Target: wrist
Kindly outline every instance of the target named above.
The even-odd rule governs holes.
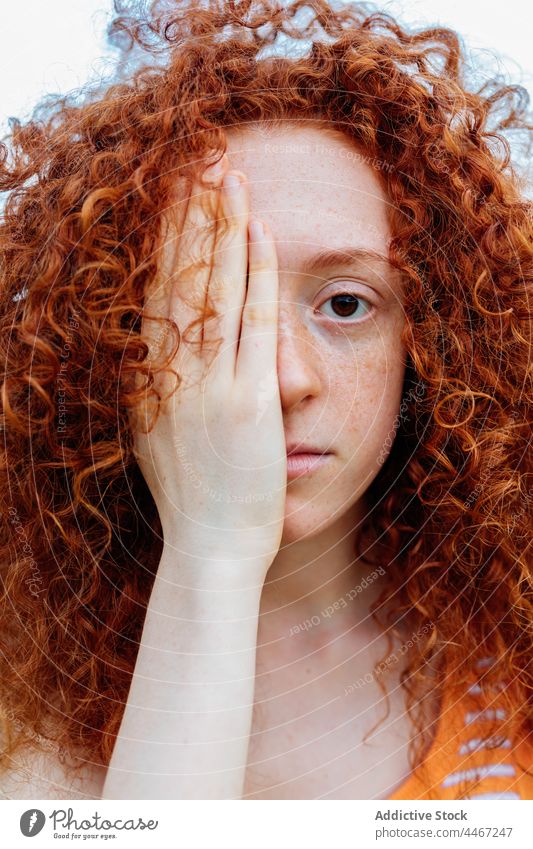
[[[181,538],[165,539],[161,559],[158,570],[158,575],[166,578],[177,585],[203,590],[221,591],[230,590],[246,590],[252,593],[261,594],[265,578],[271,563],[268,559],[246,554],[242,551],[231,551],[226,547],[201,541]]]

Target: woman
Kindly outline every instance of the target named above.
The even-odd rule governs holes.
[[[473,94],[463,83],[459,42],[449,29],[408,34],[391,18],[350,4],[337,9],[316,1],[313,15],[331,40],[315,40],[301,58],[257,55],[280,30],[302,39],[314,32],[295,18],[299,6],[189,5],[141,18],[122,9],[111,30],[156,55],[164,45],[168,60],[111,87],[80,107],[62,101],[55,117],[12,130],[13,162],[3,161],[0,188],[10,192],[2,225],[3,454],[2,606],[5,795],[32,798],[533,798],[531,743],[531,371],[531,208],[494,130],[529,126],[521,89],[492,87]],[[222,185],[228,173],[241,178],[233,190]]]

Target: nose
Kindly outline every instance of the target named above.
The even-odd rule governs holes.
[[[277,363],[281,403],[283,411],[289,411],[305,400],[310,400],[319,395],[322,385],[319,368],[321,364],[315,340],[299,316],[300,309],[297,304],[285,304],[280,301],[279,313]]]

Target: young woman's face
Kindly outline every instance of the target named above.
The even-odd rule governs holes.
[[[251,213],[267,221],[273,231],[279,263],[279,309],[278,374],[287,444],[298,443],[332,453],[319,468],[288,481],[283,543],[313,536],[344,517],[357,516],[363,496],[388,455],[397,428],[405,365],[405,352],[400,338],[404,320],[400,277],[386,262],[390,232],[387,216],[387,199],[376,171],[343,135],[333,136],[321,129],[289,126],[268,133],[261,125],[240,129],[227,131],[229,167],[242,170],[248,178]],[[319,252],[354,250],[382,255],[384,259],[362,253],[337,258],[334,264],[318,257]]]

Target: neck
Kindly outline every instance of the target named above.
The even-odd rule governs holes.
[[[323,532],[282,545],[268,572],[263,589],[261,603],[261,614],[270,619],[282,619],[285,623],[292,622],[295,629],[300,626],[305,629],[305,623],[317,624],[318,619],[329,630],[344,627],[346,621],[362,629],[371,628],[369,607],[382,590],[387,577],[386,564],[378,561],[373,566],[361,561],[356,555],[356,538],[358,526],[363,516],[363,509],[357,505],[353,509],[328,526]]]

